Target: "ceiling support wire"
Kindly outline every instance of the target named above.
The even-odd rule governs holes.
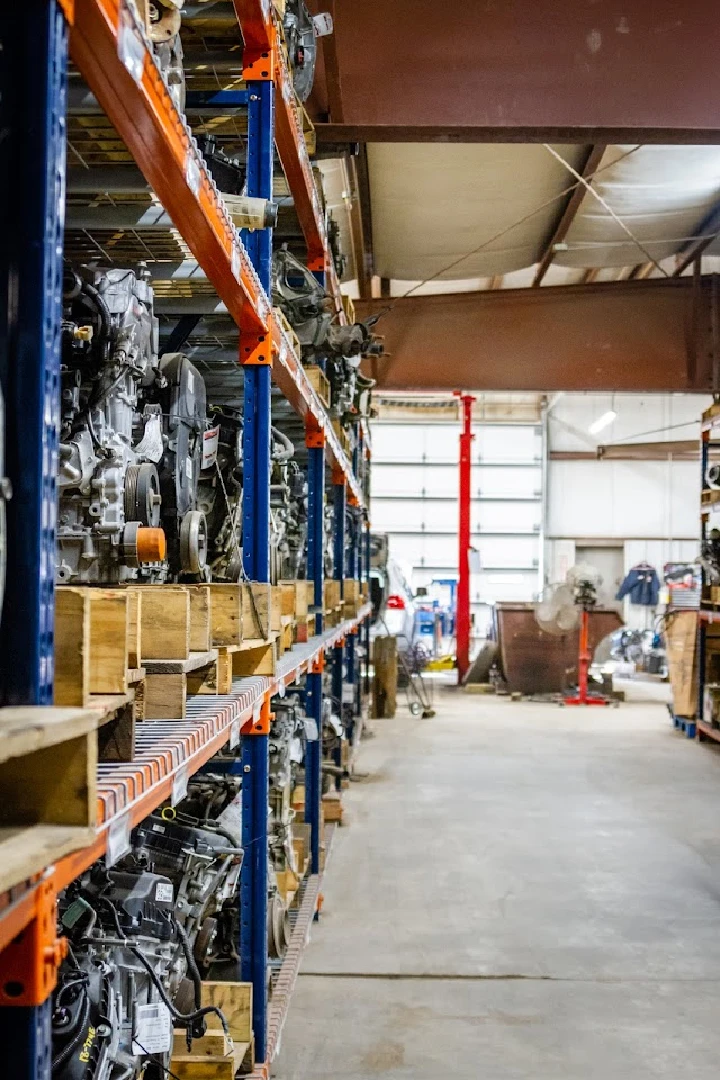
[[[435,280],[473,256],[479,253],[506,235],[573,191],[579,185],[575,183],[565,188],[557,194],[551,197],[483,242],[479,245],[446,265],[432,275],[417,283],[399,297],[393,300],[405,299],[427,284]],[[581,177],[571,169],[574,175],[587,186],[587,181],[640,149],[641,143],[632,147],[617,158],[613,162],[599,168],[588,174],[587,180]],[[390,303],[382,312],[386,313],[392,310],[394,303]],[[561,158],[562,163],[570,168],[565,161]]]
[[[550,144],[542,144],[545,149],[574,176],[577,180],[604,208],[612,218],[622,229],[630,239],[663,276],[670,277],[669,273],[656,261],[643,244],[633,233],[606,201],[591,185],[588,179],[579,174]],[[613,165],[618,162],[613,161]]]

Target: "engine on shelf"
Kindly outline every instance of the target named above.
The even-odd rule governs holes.
[[[299,578],[304,561],[307,535],[307,484],[305,475],[295,458],[295,446],[281,430],[272,426],[270,506],[271,520],[271,580],[274,584],[281,580]]]
[[[295,92],[301,102],[306,101],[310,94],[314,81],[317,56],[317,38],[329,35],[334,31],[332,17],[327,12],[312,17],[304,0],[286,0],[282,24],[289,56]]]
[[[185,112],[185,76],[183,66],[183,51],[180,37],[181,17],[184,0],[146,0],[145,4],[139,5],[156,59],[167,84],[174,103],[179,112]]]
[[[169,576],[204,575],[207,544],[205,516],[197,509],[197,488],[201,467],[209,464],[203,438],[207,425],[204,381],[187,357],[179,353],[158,355],[158,323],[153,311],[153,294],[145,268],[136,272],[121,269],[65,270],[62,334],[62,390],[58,485],[59,495],[57,577],[60,582],[113,584],[137,578],[160,582]]]
[[[237,828],[239,780],[205,776],[191,783],[189,798],[175,811],[156,812],[132,833],[132,851],[110,869],[98,862],[65,892],[60,901],[60,922],[70,944],[53,999],[53,1080],[163,1080],[170,1064],[174,1028],[185,1028],[189,1041],[204,1034],[207,1014],[214,1013],[226,1024],[218,1009],[201,1006],[200,981],[216,964],[236,961],[234,930],[237,892],[243,853]]]
[[[376,383],[359,372],[363,356],[383,354],[382,341],[371,332],[379,316],[344,327],[337,323],[325,290],[310,271],[284,247],[273,254],[272,273],[272,302],[280,308],[298,337],[305,363],[324,361],[331,392],[331,414],[346,426],[370,414],[369,392]]]

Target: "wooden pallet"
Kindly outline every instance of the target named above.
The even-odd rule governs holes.
[[[97,818],[97,727],[104,716],[99,708],[18,707],[0,709],[0,892],[34,877],[61,856],[82,848],[93,840]]]
[[[307,364],[305,367],[305,372],[309,382],[323,405],[326,409],[330,409],[330,384],[324,373],[317,364]]]
[[[252,1023],[252,984],[232,982],[202,982],[202,1007],[214,1005],[221,1009],[228,1025],[229,1038],[225,1034],[218,1020],[211,1014],[208,1018],[208,1029],[203,1039],[193,1040],[191,1053],[187,1049],[186,1036],[184,1030],[175,1030],[171,1066],[171,1072],[181,1080],[234,1080],[236,1073],[251,1073],[254,1066]]]
[[[352,619],[357,617],[361,605],[360,584],[356,579],[345,579],[343,585],[343,619]]]

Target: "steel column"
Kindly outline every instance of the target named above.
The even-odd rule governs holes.
[[[316,633],[321,633],[323,628],[324,570],[324,521],[325,475],[324,438],[321,432],[308,431],[306,437],[308,455],[308,576],[314,583],[314,605],[316,609]],[[322,779],[322,731],[323,685],[322,664],[307,675],[307,686],[310,699],[310,716],[316,721],[318,740],[308,742],[306,749],[306,783],[305,816],[311,828],[311,873],[319,873]]]
[[[315,720],[317,728],[317,738],[306,742],[305,769],[305,819],[311,828],[310,851],[310,869],[313,874],[319,873],[320,865],[320,846],[322,779],[322,672],[318,670],[308,674],[306,679],[307,697],[306,705],[308,716]]]
[[[472,429],[472,407],[475,397],[464,394],[460,396],[462,416],[462,429],[460,437],[459,470],[458,586],[457,598],[456,643],[458,682],[461,683],[469,667],[470,637],[471,622],[470,613],[470,571],[469,558],[471,534],[471,449],[473,437]]]
[[[370,596],[371,541],[370,521],[366,511],[363,518],[362,533],[362,545],[364,552],[364,560],[362,581],[368,584],[368,599]],[[370,694],[370,679],[371,647],[370,636],[371,620],[369,616],[363,623],[363,642],[365,650],[365,661],[364,684],[363,690],[366,697]]]
[[[3,704],[30,705],[52,703],[56,490],[65,172],[65,137],[68,52],[68,29],[56,0],[29,0],[25,3],[0,6],[0,127],[5,135],[0,164],[0,201],[3,243],[0,247],[0,375],[4,400],[5,468],[14,495],[7,506],[7,545],[4,554],[12,568],[6,582],[0,638],[0,699]],[[0,1035],[6,1054],[4,1071],[15,1080],[51,1080],[51,1000],[34,1007],[0,1008]]]
[[[267,980],[268,958],[267,920],[268,864],[268,735],[252,734],[242,738],[242,836],[245,853],[241,874],[240,902],[241,906],[240,937],[241,978],[253,985],[253,1027],[256,1061],[265,1062],[267,1047]],[[243,450],[244,462],[243,513],[243,564],[247,577],[258,582],[270,581],[270,484],[271,446],[270,365],[249,363],[245,368]],[[248,154],[247,191],[250,196],[270,198],[272,194],[274,131],[274,87],[271,81],[250,81],[248,85]],[[243,241],[265,290],[270,295],[272,232],[266,229],[243,233]]]

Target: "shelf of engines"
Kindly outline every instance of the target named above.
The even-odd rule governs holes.
[[[98,769],[98,825],[95,839],[92,844],[60,859],[27,889],[15,888],[0,896],[0,952],[29,924],[36,910],[36,892],[51,880],[56,890],[62,890],[103,855],[109,854],[113,861],[126,850],[131,830],[165,801],[177,802],[184,796],[187,780],[228,743],[235,745],[239,742],[243,727],[257,721],[264,703],[309,671],[318,658],[355,630],[371,613],[371,605],[365,605],[354,619],[347,620],[287,652],[278,662],[274,676],[256,676],[234,680],[231,695],[212,697],[200,695],[188,698],[186,719],[144,721],[136,735],[139,751],[134,762],[99,764]]]
[[[336,467],[345,477],[348,491],[360,506],[364,505],[362,487],[358,478],[354,475],[351,462],[346,454],[334,429],[329,415],[309,381],[306,373],[283,327],[274,319],[273,324],[273,380],[295,411],[307,421],[312,420],[312,426],[324,434],[326,457],[331,466]]]
[[[172,98],[134,9],[126,0],[75,0],[74,21],[70,37],[71,56],[175,225],[245,337],[246,349],[254,348],[271,327],[271,305],[218,190],[209,173],[187,125]]]
[[[361,503],[362,491],[324,409],[281,327],[273,319],[270,303],[183,117],[178,112],[132,7],[124,0],[77,0],[70,47],[75,62],[133,155],[146,178],[200,264],[241,331],[245,350],[251,351],[270,334],[273,342],[275,382],[301,417],[313,419],[315,428],[324,432],[328,460],[345,475],[351,494]],[[277,144],[306,236],[309,260],[326,267],[336,313],[345,324],[338,281],[326,252],[326,236],[320,203],[296,109],[291,77],[279,51]],[[237,7],[263,7],[237,1]]]

